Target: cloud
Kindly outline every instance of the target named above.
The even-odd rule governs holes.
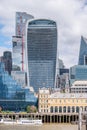
[[[3,52],[6,51],[11,51],[11,49],[6,47],[0,47],[0,56],[3,56]]]
[[[73,65],[78,63],[78,57],[79,53],[80,41],[81,35],[87,37],[87,7],[86,0],[43,0],[27,0],[23,1],[19,0],[7,0],[9,1],[4,0],[0,0],[0,23],[4,25],[2,29],[0,31],[3,35],[10,37],[15,34],[15,12],[18,11],[26,12],[30,14],[34,15],[35,18],[44,18],[53,19],[57,22],[58,30],[58,43],[59,55],[62,60],[63,58],[64,63],[66,67],[69,67]],[[10,40],[9,42],[11,42]]]

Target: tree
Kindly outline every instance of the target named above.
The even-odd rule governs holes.
[[[2,111],[2,107],[0,105],[0,113]]]
[[[27,108],[27,112],[29,113],[33,113],[37,112],[37,110],[36,106],[33,105],[31,106],[28,105]]]

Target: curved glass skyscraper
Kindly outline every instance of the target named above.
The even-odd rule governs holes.
[[[27,65],[28,71],[28,75],[29,85],[33,87],[36,93],[37,91],[38,93],[38,89],[42,87],[54,87],[55,83],[56,70],[56,66],[57,50],[57,26],[55,21],[44,19],[36,19],[38,20],[33,20],[28,22],[27,33],[27,55],[28,67]]]

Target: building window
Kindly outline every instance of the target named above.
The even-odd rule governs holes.
[[[53,106],[50,107],[50,112],[53,113]]]
[[[70,107],[69,105],[67,109],[68,113],[70,113]]]
[[[60,105],[59,109],[59,113],[62,113],[62,107]]]
[[[72,112],[75,112],[75,107],[73,105],[72,110]]]
[[[77,105],[76,109],[76,113],[80,112],[79,111],[79,107]]]
[[[58,112],[58,107],[56,105],[55,110],[55,112]]]
[[[63,107],[63,112],[66,113],[66,106]]]

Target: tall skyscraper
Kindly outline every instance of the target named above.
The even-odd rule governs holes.
[[[82,36],[81,38],[81,42],[79,56],[79,60],[78,64],[81,65],[87,65],[87,39]]]
[[[26,67],[25,58],[26,57],[25,53],[25,49],[26,35],[26,24],[29,19],[33,19],[34,17],[33,16],[28,14],[25,12],[16,12],[16,26],[15,35],[17,35],[12,37],[13,47],[13,68],[15,68],[15,67],[20,70],[23,71],[27,68],[24,67]]]
[[[28,77],[29,85],[33,87],[36,93],[37,91],[38,93],[38,89],[42,87],[51,87],[51,88],[55,86],[56,68],[57,50],[57,27],[56,22],[52,20],[42,19],[37,19],[35,20],[30,20],[32,21],[28,22],[27,33],[27,51],[26,49],[27,55],[27,59],[28,63],[27,67],[28,71]]]
[[[13,51],[12,49],[13,53],[13,65],[12,70],[15,71],[21,71],[22,69],[22,36],[14,36],[12,37],[13,47]]]

